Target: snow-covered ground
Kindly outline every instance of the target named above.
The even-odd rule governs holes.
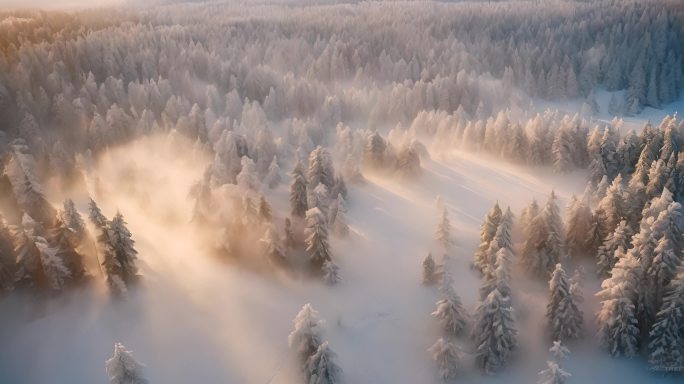
[[[39,384],[107,383],[104,366],[115,342],[123,342],[144,363],[151,383],[263,383],[284,384],[301,382],[287,339],[295,316],[304,303],[311,303],[326,321],[324,336],[338,355],[347,383],[386,383],[407,384],[440,382],[427,350],[440,335],[438,323],[430,315],[439,296],[438,289],[421,285],[421,261],[429,250],[441,261],[442,250],[432,238],[440,214],[434,200],[439,194],[450,213],[456,245],[450,254],[457,292],[470,310],[474,309],[480,277],[468,267],[478,243],[479,224],[497,199],[503,207],[510,205],[516,215],[532,197],[543,203],[554,188],[562,208],[572,194],[582,194],[585,175],[581,172],[560,177],[545,169],[520,168],[477,155],[455,151],[423,163],[424,173],[417,181],[396,182],[371,174],[363,184],[350,184],[348,218],[353,233],[347,240],[333,239],[333,258],[339,263],[343,282],[331,288],[317,282],[259,275],[219,261],[205,253],[201,233],[196,233],[189,224],[192,205],[186,194],[208,160],[199,155],[188,159],[177,156],[177,149],[144,141],[111,152],[98,166],[99,182],[90,177],[91,187],[98,189],[104,213],[111,217],[117,208],[124,213],[137,244],[145,277],[143,286],[124,302],[107,300],[104,286],[58,299],[45,308],[26,307],[27,300],[14,296],[0,300],[0,383]],[[520,347],[506,370],[494,377],[485,377],[472,368],[469,340],[460,340],[466,355],[461,376],[453,382],[484,383],[536,383],[537,372],[544,368],[550,340],[545,333],[546,282],[531,280],[516,271],[514,285]],[[679,380],[652,375],[642,360],[611,359],[597,346],[593,316],[598,304],[592,295],[599,287],[588,264],[584,306],[586,327],[584,339],[568,345],[573,353],[564,366],[573,376],[572,383],[675,383]],[[286,183],[268,194],[276,210],[276,220],[281,220],[288,207]],[[126,154],[136,162],[118,161]]]

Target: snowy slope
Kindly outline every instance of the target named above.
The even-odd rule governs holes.
[[[516,215],[532,197],[543,203],[553,188],[564,205],[571,194],[583,192],[583,173],[560,177],[545,169],[518,168],[476,155],[457,152],[424,163],[424,174],[418,181],[397,183],[372,174],[364,184],[350,185],[348,218],[353,233],[348,240],[333,239],[333,257],[340,265],[343,282],[335,287],[283,277],[275,279],[230,266],[209,257],[201,245],[203,233],[195,233],[188,225],[192,204],[184,196],[207,160],[201,156],[189,159],[178,158],[175,148],[142,142],[112,152],[112,158],[125,153],[149,160],[132,163],[106,160],[98,166],[99,182],[90,181],[100,191],[103,210],[110,217],[118,207],[124,213],[140,252],[146,283],[125,302],[112,302],[104,298],[104,287],[60,299],[48,308],[25,307],[23,298],[11,297],[0,300],[0,341],[0,382],[16,384],[106,383],[103,361],[111,355],[114,342],[123,342],[147,367],[151,383],[262,383],[285,384],[301,382],[286,340],[296,313],[309,301],[326,321],[325,337],[336,352],[348,383],[437,383],[436,370],[426,350],[439,336],[438,324],[430,315],[439,296],[436,288],[420,285],[421,260],[430,249],[440,261],[442,252],[432,237],[439,216],[434,199],[439,194],[450,212],[456,245],[450,256],[457,289],[468,309],[474,308],[480,278],[468,267],[477,244],[480,221],[497,199],[504,206],[510,204]],[[467,356],[459,383],[531,383],[544,366],[549,342],[544,332],[545,282],[532,281],[516,273],[514,287],[521,346],[507,370],[490,379],[473,370]],[[598,305],[591,296],[599,283],[590,279],[585,286],[586,338],[569,346],[573,353],[565,365],[575,383],[611,382],[640,383],[673,383],[677,381],[651,375],[642,361],[611,359],[596,346],[592,317]],[[288,207],[286,184],[268,194],[281,220]],[[467,353],[472,349],[466,340],[461,344]]]

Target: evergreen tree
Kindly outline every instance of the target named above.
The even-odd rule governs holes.
[[[684,324],[684,269],[680,269],[678,275],[671,281],[668,292],[664,299],[650,332],[649,355],[649,362],[653,370],[668,373],[680,372],[684,371],[684,327],[681,325]]]
[[[614,232],[610,234],[599,248],[597,257],[598,275],[603,277],[607,277],[617,261],[618,255],[625,252],[631,248],[631,239],[633,234],[631,229],[625,220],[622,220],[618,225]]]
[[[311,152],[309,157],[308,180],[308,187],[312,189],[317,187],[321,183],[329,190],[334,186],[334,178],[335,172],[332,163],[332,159],[329,153],[325,148],[318,146]]]
[[[271,206],[262,194],[259,200],[259,204],[257,214],[260,221],[265,223],[269,223],[273,220],[272,214],[272,210]]]
[[[588,235],[585,239],[585,247],[590,254],[594,254],[598,252],[598,248],[602,245],[609,234],[608,218],[604,210],[598,207],[593,213]]]
[[[462,354],[456,345],[448,339],[440,338],[428,350],[432,355],[433,360],[436,362],[438,369],[438,373],[440,378],[445,381],[455,378],[459,368],[459,363]]]
[[[14,279],[16,271],[16,267],[17,257],[14,250],[13,237],[3,217],[0,215],[0,292],[12,291],[14,284]]]
[[[61,219],[66,226],[68,228],[72,230],[74,235],[73,238],[77,241],[73,243],[76,247],[81,243],[86,236],[86,230],[85,223],[79,213],[75,207],[75,205],[71,199],[65,199],[63,206],[63,210],[61,214]]]
[[[17,257],[17,262],[15,282],[16,286],[33,288],[39,292],[46,292],[50,287],[50,281],[39,249],[36,245],[35,239],[23,230],[19,230],[16,236],[16,242],[15,253]]]
[[[510,299],[503,296],[495,288],[478,307],[476,311],[476,322],[474,327],[473,336],[476,347],[476,365],[488,374],[493,374],[504,366],[517,345],[517,333],[513,311],[509,303]]]
[[[105,365],[110,384],[144,384],[148,383],[144,376],[144,372],[145,366],[134,359],[131,351],[127,350],[121,343],[116,343],[114,347],[114,353],[113,357],[107,360]]]
[[[562,384],[566,382],[567,378],[571,376],[571,375],[562,369],[560,365],[561,360],[565,359],[569,354],[569,350],[558,341],[554,341],[552,346],[549,350],[552,354],[554,359],[551,361],[547,361],[547,368],[539,373],[540,378],[539,379],[538,384]]]
[[[312,308],[311,304],[305,304],[294,319],[294,328],[288,337],[288,346],[296,352],[302,364],[304,364],[318,351],[319,347],[322,343],[320,331],[323,322],[318,319],[318,312]]]
[[[500,249],[505,248],[511,252],[513,251],[513,246],[511,237],[511,233],[513,222],[513,217],[510,208],[508,208],[502,217],[498,226],[495,234],[490,243],[487,253],[487,258],[486,262],[488,266],[494,266],[496,260],[496,256]]]
[[[575,256],[586,252],[585,244],[591,227],[591,219],[592,221],[591,211],[585,199],[580,200],[573,196],[567,210],[565,248],[569,256]]]
[[[595,295],[601,300],[601,308],[597,315],[597,319],[599,327],[599,339],[602,345],[607,349],[611,356],[622,356],[633,357],[638,353],[640,342],[640,332],[636,306],[642,269],[639,260],[634,256],[634,252],[628,252],[621,255],[611,272],[611,277],[603,281],[601,291]]]
[[[615,230],[620,221],[626,216],[626,211],[625,207],[624,194],[622,187],[622,176],[618,175],[607,190],[605,196],[600,201],[598,205],[606,214],[607,218],[607,226],[609,233]]]
[[[500,208],[498,202],[497,202],[491,210],[487,214],[484,222],[481,227],[480,236],[480,245],[474,257],[473,266],[483,273],[488,264],[488,256],[487,252],[491,242],[495,235],[502,217],[503,213]]]
[[[451,227],[450,220],[449,220],[447,207],[442,210],[441,218],[439,223],[435,232],[435,236],[436,240],[440,242],[444,247],[444,248],[448,250],[450,246],[451,242],[451,233],[450,235]]]
[[[532,222],[529,229],[529,236],[525,241],[523,249],[522,260],[530,273],[539,276],[543,276],[552,271],[555,265],[560,261],[564,254],[563,246],[564,242],[563,224],[556,201],[555,194],[553,190],[543,210]]]
[[[450,278],[445,277],[443,285],[443,298],[438,301],[436,310],[432,314],[432,316],[439,320],[443,331],[448,337],[460,335],[465,329],[467,318],[467,314],[463,306],[460,298],[453,288],[453,283]]]
[[[333,232],[337,235],[341,237],[345,237],[349,235],[349,227],[347,223],[346,214],[346,204],[342,194],[338,194],[334,205],[335,211],[335,215],[331,222]]]
[[[52,231],[52,237],[51,241],[55,248],[56,256],[63,264],[69,272],[71,278],[75,281],[81,280],[85,275],[86,271],[83,262],[83,256],[75,249],[74,240],[74,232],[71,228],[67,227],[63,221],[59,218],[57,218],[55,226]]]
[[[521,214],[519,222],[523,236],[526,238],[530,237],[530,227],[533,220],[537,217],[539,213],[539,209],[538,204],[536,200],[532,200],[526,207]]]
[[[311,192],[309,195],[308,205],[310,209],[315,207],[319,209],[323,215],[326,222],[328,224],[330,200],[329,196],[328,189],[323,183],[319,183]]]
[[[264,183],[271,189],[275,189],[281,183],[282,179],[280,172],[280,168],[278,165],[277,158],[275,155],[269,166],[268,171],[264,179]]]
[[[334,360],[336,355],[329,347],[327,341],[320,344],[314,354],[309,357],[305,364],[306,384],[336,384],[341,383],[341,379],[342,371]]]
[[[339,274],[339,267],[331,260],[329,260],[324,263],[323,268],[323,280],[326,284],[330,285],[334,285],[339,283],[340,279]]]
[[[109,238],[111,243],[111,247],[118,265],[120,268],[117,274],[126,285],[132,283],[136,277],[138,269],[136,263],[138,253],[134,247],[135,243],[130,232],[127,227],[122,214],[118,211],[109,225]]]
[[[373,134],[369,136],[365,147],[364,160],[366,164],[373,168],[378,169],[382,169],[385,165],[385,154],[387,147],[387,143],[376,131]]]
[[[328,241],[328,233],[325,218],[319,209],[315,207],[310,209],[306,213],[306,227],[305,231],[306,239],[306,253],[310,261],[312,269],[318,273],[323,273],[325,263],[331,260],[330,251],[330,247]]]
[[[429,253],[424,259],[422,263],[423,268],[422,281],[423,285],[430,285],[434,284],[439,280],[439,276],[436,265],[433,258],[431,253]]]
[[[266,231],[263,237],[259,241],[263,249],[263,253],[271,264],[277,266],[282,267],[287,264],[287,260],[280,239],[272,226],[270,226]]]
[[[579,308],[574,296],[571,294],[569,285],[564,271],[561,264],[557,264],[549,282],[549,289],[550,295],[547,307],[547,319],[553,338],[559,340],[579,338],[583,321],[583,315]]]
[[[303,172],[303,167],[300,161],[298,162],[291,174],[292,180],[290,187],[290,192],[289,196],[291,209],[291,215],[294,217],[304,218],[308,209],[307,190],[307,182]]]
[[[296,247],[297,245],[297,241],[294,234],[291,221],[289,217],[286,217],[285,220],[284,228],[285,238],[285,245],[288,249],[292,249]]]

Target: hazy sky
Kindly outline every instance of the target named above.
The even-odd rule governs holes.
[[[105,5],[110,5],[124,2],[126,0],[0,0],[0,9],[23,8],[35,8],[35,7],[47,9],[66,8],[84,8]]]

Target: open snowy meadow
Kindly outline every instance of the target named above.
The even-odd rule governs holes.
[[[533,1],[388,1],[368,2],[324,0],[204,1],[0,1],[0,384],[206,384],[627,383],[681,383],[684,370],[684,121],[684,7],[676,0]]]

